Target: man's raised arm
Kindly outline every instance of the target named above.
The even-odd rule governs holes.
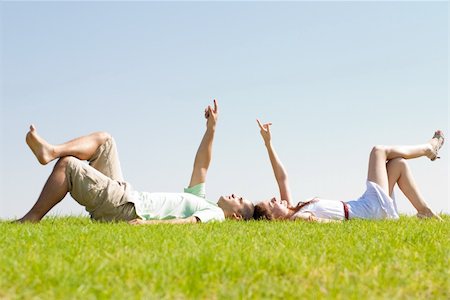
[[[192,187],[201,183],[205,183],[207,172],[212,156],[212,147],[215,131],[218,114],[218,107],[217,102],[214,98],[214,109],[210,105],[205,110],[205,117],[207,120],[207,128],[199,147],[196,154],[193,170],[190,182],[188,187]]]

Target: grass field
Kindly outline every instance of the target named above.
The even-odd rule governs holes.
[[[445,222],[404,217],[397,221],[353,221],[336,224],[314,224],[299,222],[239,222],[229,221],[222,223],[134,227],[125,223],[109,224],[92,222],[86,218],[48,218],[36,225],[0,223],[0,299],[158,299],[162,298],[217,299],[301,298],[380,299],[450,299],[450,216],[444,216]]]

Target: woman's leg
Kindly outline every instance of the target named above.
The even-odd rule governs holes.
[[[429,217],[434,217],[442,219],[432,211],[424,199],[417,186],[413,176],[409,167],[405,159],[401,158],[396,158],[389,161],[386,165],[388,177],[389,185],[389,195],[392,195],[395,184],[399,184],[398,185],[400,189],[415,208],[418,212],[418,216]]]
[[[376,183],[382,187],[389,194],[389,183],[386,166],[386,161],[398,158],[410,159],[425,156],[431,158],[436,156],[436,152],[443,143],[443,137],[440,141],[441,134],[437,137],[436,135],[427,143],[411,146],[376,146],[372,149],[369,160],[368,176],[368,180]]]
[[[28,213],[23,217],[16,221],[21,222],[37,222],[43,218],[47,212],[63,199],[69,190],[67,177],[66,172],[67,164],[69,157],[64,157],[59,160],[56,164],[43,189],[38,199],[34,205]]]

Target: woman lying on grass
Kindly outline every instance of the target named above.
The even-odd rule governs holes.
[[[401,190],[416,209],[418,218],[435,218],[441,220],[441,218],[430,209],[420,193],[409,168],[406,160],[425,156],[434,161],[438,156],[438,152],[444,142],[444,137],[441,131],[436,131],[433,137],[428,143],[411,146],[374,146],[370,154],[366,192],[357,200],[345,202],[315,198],[306,202],[301,202],[293,206],[287,174],[272,145],[270,127],[273,123],[261,124],[257,119],[265,145],[267,149],[280,192],[280,199],[273,198],[268,201],[261,202],[255,206],[254,219],[281,220],[294,220],[299,219],[307,221],[326,222],[352,219],[356,218],[363,219],[399,219],[398,213],[395,201],[392,196],[395,183]]]

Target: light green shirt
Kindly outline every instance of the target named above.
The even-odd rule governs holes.
[[[223,221],[225,218],[222,209],[218,207],[216,203],[210,202],[205,198],[205,184],[201,183],[193,187],[184,189],[184,193],[153,193],[132,191],[131,194],[137,215],[144,220],[159,220],[179,218],[185,218],[193,216],[197,217],[201,222],[205,223],[211,221]]]

